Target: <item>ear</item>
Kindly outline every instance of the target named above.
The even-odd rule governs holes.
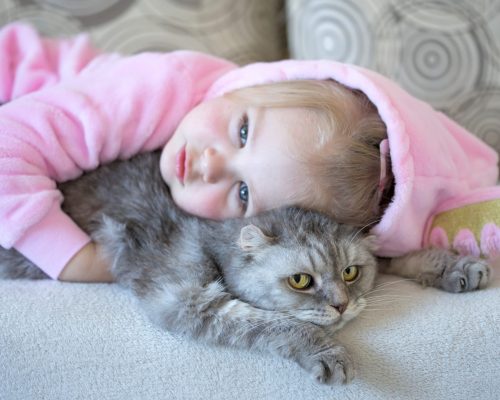
[[[371,252],[374,252],[378,250],[380,246],[379,244],[376,236],[372,234],[369,234],[362,240],[364,245],[366,245]]]
[[[250,224],[243,227],[240,232],[240,237],[238,243],[241,249],[245,251],[250,251],[267,245],[273,243],[273,238],[265,235],[261,229],[254,225]]]

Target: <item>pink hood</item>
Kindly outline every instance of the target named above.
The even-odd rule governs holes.
[[[253,64],[228,72],[216,81],[206,95],[206,99],[218,96],[233,89],[286,80],[307,79],[333,79],[351,88],[362,90],[375,105],[387,127],[393,173],[395,177],[395,194],[380,223],[371,230],[379,239],[379,255],[391,257],[422,247],[426,224],[440,204],[475,188],[495,185],[498,177],[497,153],[484,143],[441,113],[437,112],[427,104],[413,97],[392,81],[374,72],[358,67],[330,61],[305,61],[288,60],[279,62]]]

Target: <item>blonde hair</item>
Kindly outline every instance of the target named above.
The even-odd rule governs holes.
[[[358,226],[364,226],[375,223],[383,210],[378,196],[380,171],[380,155],[379,144],[387,136],[386,127],[379,115],[376,108],[362,92],[350,89],[332,80],[295,80],[250,87],[237,90],[227,95],[256,107],[298,107],[311,110],[318,119],[312,130],[317,135],[315,144],[296,157],[303,162],[307,173],[312,179],[302,183],[302,188],[296,199],[296,204],[325,212],[334,217],[337,221]],[[393,183],[388,182],[386,189]]]

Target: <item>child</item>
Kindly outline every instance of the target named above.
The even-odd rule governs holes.
[[[495,185],[498,173],[496,153],[468,132],[374,72],[329,61],[289,61],[255,64],[239,68],[225,61],[197,53],[143,54],[134,56],[98,55],[83,38],[60,42],[43,40],[27,26],[10,26],[1,32],[0,102],[9,102],[0,108],[0,245],[15,248],[55,278],[77,281],[108,281],[112,280],[94,244],[60,209],[61,197],[55,185],[112,160],[163,147],[159,168],[178,206],[203,217],[219,219],[252,214],[282,205],[295,204],[327,211],[340,221],[362,226],[379,222],[372,230],[378,237],[381,256],[395,256],[422,247],[428,220],[444,202],[479,188]]]

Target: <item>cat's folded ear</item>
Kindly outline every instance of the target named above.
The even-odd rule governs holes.
[[[371,252],[374,252],[378,250],[380,246],[376,236],[372,234],[370,234],[363,238],[363,242],[368,248]]]
[[[241,229],[238,244],[242,250],[247,251],[253,250],[269,245],[273,243],[275,239],[266,235],[260,228],[252,224],[250,224],[245,226]]]

